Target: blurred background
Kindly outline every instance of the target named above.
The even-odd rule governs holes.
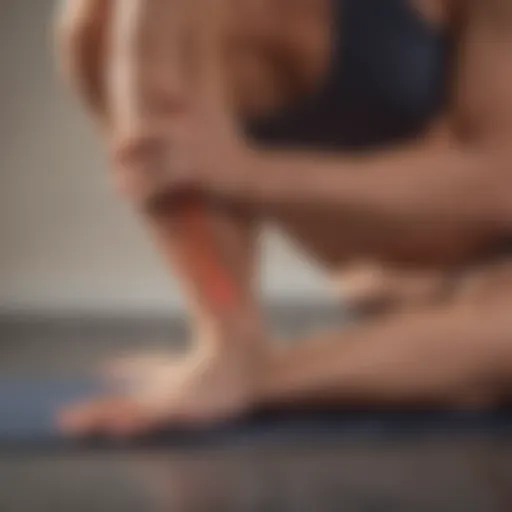
[[[0,54],[2,74],[0,81],[0,155],[1,161],[0,218],[0,309],[4,312],[13,311],[106,314],[160,314],[182,310],[182,299],[178,286],[163,265],[138,219],[124,202],[116,196],[110,185],[107,165],[101,142],[83,113],[57,79],[52,51],[51,20],[58,3],[54,0],[1,0],[0,5]],[[262,293],[267,300],[280,302],[307,297],[319,301],[328,300],[327,288],[320,272],[291,251],[290,244],[277,234],[270,231],[263,242],[263,272]]]

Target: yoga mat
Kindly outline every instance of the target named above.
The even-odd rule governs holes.
[[[380,413],[329,411],[307,412],[267,412],[210,429],[191,431],[169,429],[136,441],[120,442],[99,439],[75,440],[63,437],[56,428],[54,420],[57,413],[64,406],[102,394],[106,390],[94,380],[79,379],[29,380],[0,378],[0,451],[11,450],[48,450],[129,448],[167,447],[172,448],[233,445],[243,443],[255,444],[260,443],[312,442],[316,441],[349,439],[361,436],[388,440],[428,434],[512,434],[512,411],[504,410],[482,413],[385,412]]]

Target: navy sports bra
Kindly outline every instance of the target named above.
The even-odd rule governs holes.
[[[329,75],[317,92],[290,108],[286,108],[271,117],[246,124],[248,135],[267,145],[292,146],[354,150],[377,146],[418,135],[442,109],[447,89],[447,61],[450,51],[447,34],[432,27],[413,7],[410,0],[334,0],[335,39],[332,50],[332,65]]]

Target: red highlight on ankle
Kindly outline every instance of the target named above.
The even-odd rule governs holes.
[[[187,245],[186,252],[187,264],[195,274],[196,279],[211,306],[225,314],[237,309],[240,302],[240,295],[235,282],[222,260],[222,256],[216,248],[216,244],[209,231],[207,214],[202,203],[196,200],[189,200],[181,202],[177,211],[181,218],[182,224],[187,234]]]

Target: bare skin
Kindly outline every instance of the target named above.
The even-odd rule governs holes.
[[[317,400],[327,396],[341,405],[358,401],[377,405],[426,401],[441,405],[494,403],[501,396],[508,369],[502,362],[512,360],[511,328],[506,311],[512,285],[497,290],[485,284],[497,278],[494,265],[478,269],[479,286],[449,288],[460,292],[447,295],[445,276],[478,256],[479,252],[510,232],[511,214],[507,199],[510,180],[508,148],[512,125],[512,99],[506,88],[512,42],[503,20],[510,9],[505,0],[494,0],[485,7],[474,2],[418,2],[417,7],[432,23],[462,25],[453,104],[442,120],[425,133],[424,139],[406,147],[356,160],[340,155],[295,155],[289,152],[249,151],[232,126],[230,111],[245,115],[263,114],[315,87],[325,72],[329,42],[329,2],[298,2],[279,18],[274,2],[239,0],[230,6],[240,32],[223,29],[220,34],[237,41],[237,52],[210,51],[221,48],[217,35],[175,2],[171,13],[155,0],[133,1],[107,9],[92,8],[93,0],[83,0],[92,10],[64,28],[64,50],[75,65],[67,68],[110,139],[146,141],[148,133],[161,144],[172,144],[173,162],[155,162],[156,153],[126,160],[116,170],[123,191],[139,206],[161,189],[190,183],[239,207],[235,209],[202,204],[219,273],[227,269],[237,291],[237,307],[223,312],[207,292],[208,282],[188,257],[197,245],[186,219],[170,205],[145,213],[164,253],[185,282],[195,315],[198,345],[184,364],[171,359],[128,364],[117,371],[139,381],[139,395],[80,406],[63,414],[62,427],[77,433],[99,431],[116,435],[136,434],[169,422],[192,424],[223,420],[261,405]],[[264,217],[277,220],[301,245],[330,271],[355,258],[378,258],[391,267],[404,264],[426,276],[427,291],[421,290],[415,313],[397,311],[375,324],[332,336],[331,341],[314,340],[297,349],[276,354],[267,343],[254,290],[257,229]],[[195,31],[200,26],[204,45],[190,61],[182,58],[187,53],[178,28]],[[138,39],[129,39],[132,48],[144,48],[131,55],[123,48],[130,31],[120,22],[129,4],[142,9],[132,20]],[[98,26],[116,25],[114,51],[97,52]],[[285,56],[293,73],[287,75],[270,59],[268,48]],[[193,77],[199,72],[205,79],[198,89]],[[199,107],[186,94],[192,85]],[[483,294],[493,300],[483,304],[474,298]],[[103,60],[90,58],[91,54],[110,55]],[[182,62],[195,62],[196,68],[190,71]],[[428,229],[418,230],[418,223],[427,223]],[[155,10],[144,19],[144,8]],[[293,190],[281,184],[297,183]],[[395,188],[382,186],[391,180]],[[204,162],[192,158],[203,154]],[[161,35],[158,30],[168,20]]]

